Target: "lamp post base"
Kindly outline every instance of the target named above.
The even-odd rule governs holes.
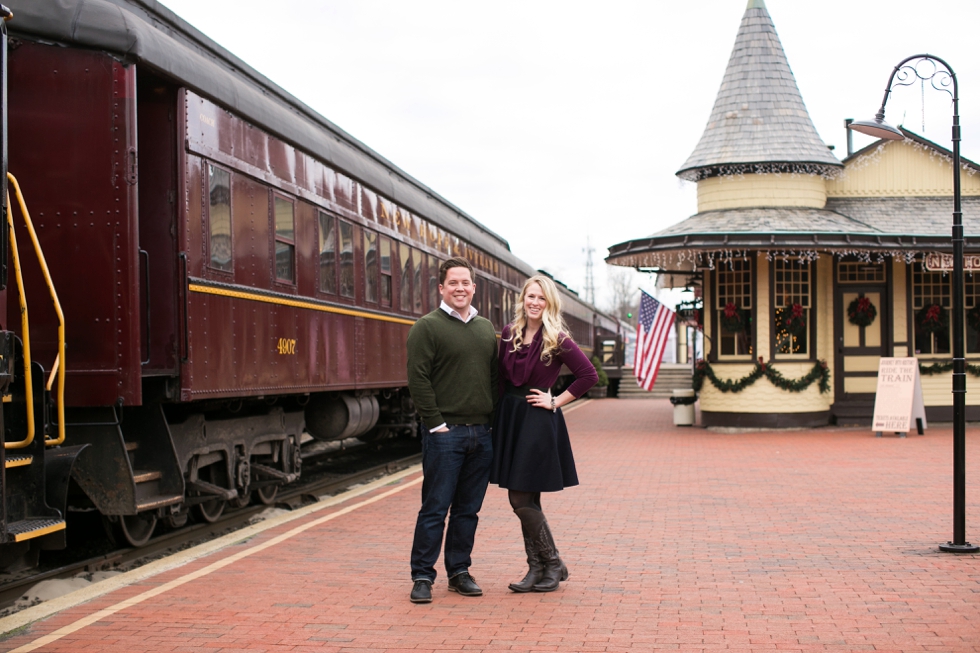
[[[962,553],[975,553],[980,552],[980,546],[970,544],[969,542],[965,542],[962,544],[955,544],[951,542],[946,542],[948,543],[938,545],[941,552]]]

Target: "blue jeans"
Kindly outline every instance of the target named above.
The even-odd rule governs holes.
[[[412,579],[434,581],[436,577],[435,564],[438,558],[447,511],[450,517],[445,534],[444,564],[449,578],[467,571],[471,564],[471,556],[478,520],[478,513],[482,506],[488,484],[492,457],[492,441],[488,425],[450,425],[448,432],[437,433],[424,431],[422,446],[423,467],[422,506],[418,514],[411,557]]]

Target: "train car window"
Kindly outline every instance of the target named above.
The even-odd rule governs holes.
[[[501,329],[503,325],[502,312],[502,289],[500,285],[495,282],[492,286],[491,300],[493,305],[492,312],[493,316],[492,321],[497,330]]]
[[[430,254],[428,257],[429,274],[429,304],[430,310],[434,310],[440,306],[440,299],[438,290],[439,280],[439,268],[441,261],[435,256]]]
[[[402,242],[398,244],[399,260],[401,266],[400,283],[400,307],[402,311],[411,312],[412,302],[411,282],[413,272],[411,248],[405,243]]]
[[[209,207],[208,211],[210,258],[210,266],[215,269],[228,272],[233,271],[232,247],[230,173],[209,163]]]
[[[319,288],[322,293],[337,294],[337,273],[336,250],[337,236],[334,217],[324,212],[319,212]]]
[[[294,208],[292,202],[284,198],[276,196],[274,200],[275,242],[275,263],[276,277],[277,281],[295,282],[295,261]]]
[[[378,234],[367,229],[363,229],[363,247],[365,268],[365,301],[376,303],[378,300],[378,253],[377,242]]]
[[[380,283],[381,305],[390,307],[392,302],[392,272],[391,249],[391,239],[382,236],[379,241],[380,259]]]
[[[423,273],[422,271],[424,254],[415,248],[412,248],[412,253],[414,264],[414,283],[413,288],[414,292],[413,305],[413,312],[418,315],[423,314],[423,294],[424,296]]]
[[[344,221],[338,220],[339,226],[340,248],[340,295],[349,298],[353,298],[355,293],[354,280],[354,260],[353,225]]]

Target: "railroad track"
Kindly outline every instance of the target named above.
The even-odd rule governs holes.
[[[13,613],[14,603],[32,586],[44,580],[70,578],[80,573],[114,569],[130,570],[151,561],[240,529],[250,524],[253,518],[271,506],[251,505],[225,513],[216,522],[194,524],[154,537],[144,546],[137,548],[125,548],[19,578],[0,584],[0,610],[5,614]],[[294,484],[281,488],[275,500],[275,506],[287,506],[292,509],[317,501],[322,496],[333,495],[353,486],[400,471],[422,461],[420,453],[347,474],[305,482],[301,480]]]

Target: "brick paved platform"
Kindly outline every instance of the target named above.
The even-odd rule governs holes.
[[[524,573],[519,525],[508,508],[504,491],[491,487],[482,515],[472,572],[486,591],[481,599],[448,593],[443,575],[436,583],[432,605],[411,605],[408,557],[420,487],[417,473],[341,505],[295,521],[35,623],[0,643],[1,648],[79,653],[101,651],[249,652],[590,651],[980,651],[980,556],[939,554],[937,544],[951,537],[951,430],[940,426],[922,436],[875,438],[867,431],[852,429],[727,434],[671,426],[671,407],[665,400],[621,401],[610,399],[587,403],[567,415],[583,486],[545,497],[544,506],[572,576],[552,594],[512,594],[506,586]],[[968,427],[968,539],[980,541],[980,430]],[[361,501],[392,493],[364,506]],[[307,530],[286,537],[304,523]],[[37,641],[53,633],[61,639]]]

